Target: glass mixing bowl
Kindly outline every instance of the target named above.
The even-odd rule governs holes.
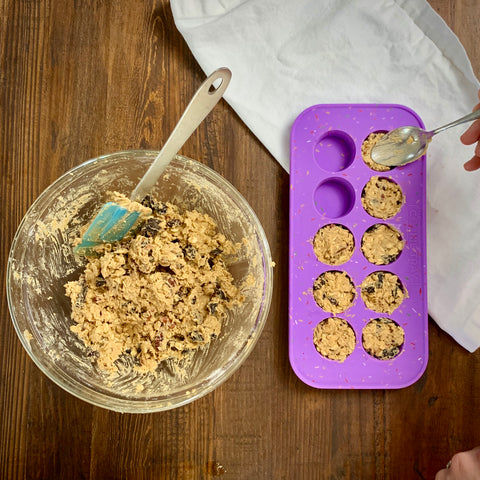
[[[231,311],[222,326],[221,334],[205,348],[196,352],[187,366],[180,371],[177,364],[168,360],[161,363],[155,376],[138,373],[130,369],[113,377],[99,369],[92,354],[69,328],[72,324],[70,300],[65,294],[65,283],[78,278],[84,267],[84,260],[73,255],[72,242],[105,202],[107,191],[118,191],[128,196],[158,153],[153,151],[126,151],[102,156],[86,162],[70,170],[46,189],[28,210],[17,231],[10,250],[7,269],[7,297],[13,323],[22,344],[37,366],[52,380],[65,390],[92,404],[116,411],[136,413],[160,411],[184,405],[207,394],[224,382],[245,360],[254,347],[265,324],[271,301],[273,280],[270,249],[263,228],[248,203],[234,187],[213,170],[194,160],[179,155],[172,161],[152,193],[157,199],[174,203],[185,209],[194,209],[208,214],[216,221],[220,231],[233,242],[245,242],[240,252],[228,267],[245,297],[245,303]]]

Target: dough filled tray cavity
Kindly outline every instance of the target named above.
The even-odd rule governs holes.
[[[397,168],[384,167],[374,163],[370,157],[371,148],[386,131],[405,125],[424,127],[422,121],[414,111],[402,105],[386,104],[324,104],[310,107],[301,113],[293,124],[290,141],[290,221],[289,244],[289,353],[291,366],[302,381],[316,388],[401,388],[412,384],[422,376],[428,362],[428,329],[426,251],[426,156],[417,161]]]

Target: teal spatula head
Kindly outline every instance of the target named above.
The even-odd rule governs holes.
[[[109,202],[104,204],[100,211],[94,219],[82,238],[80,244],[75,247],[74,253],[83,255],[89,252],[94,247],[102,243],[112,243],[120,241],[130,230],[134,226],[140,215],[140,211],[131,211],[113,202]]]

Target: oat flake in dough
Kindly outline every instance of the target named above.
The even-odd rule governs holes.
[[[99,368],[114,374],[117,370],[116,361],[123,356],[132,357],[136,371],[154,373],[160,362],[166,359],[180,359],[197,349],[206,345],[220,333],[222,323],[228,310],[243,300],[226,265],[224,256],[235,254],[239,247],[228,240],[219,232],[212,218],[196,211],[181,212],[176,205],[156,201],[148,197],[142,203],[154,212],[145,221],[136,235],[117,244],[105,244],[99,248],[99,256],[89,258],[84,272],[79,279],[66,285],[66,291],[72,302],[72,317],[75,323],[70,329],[95,353]]]

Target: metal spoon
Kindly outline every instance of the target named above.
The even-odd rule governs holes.
[[[480,110],[477,110],[455,121],[438,128],[432,131],[426,131],[414,126],[406,126],[398,128],[389,132],[380,139],[373,147],[371,153],[371,157],[373,161],[379,164],[387,166],[400,166],[414,161],[421,157],[425,152],[433,136],[442,131],[455,126],[480,118]]]

